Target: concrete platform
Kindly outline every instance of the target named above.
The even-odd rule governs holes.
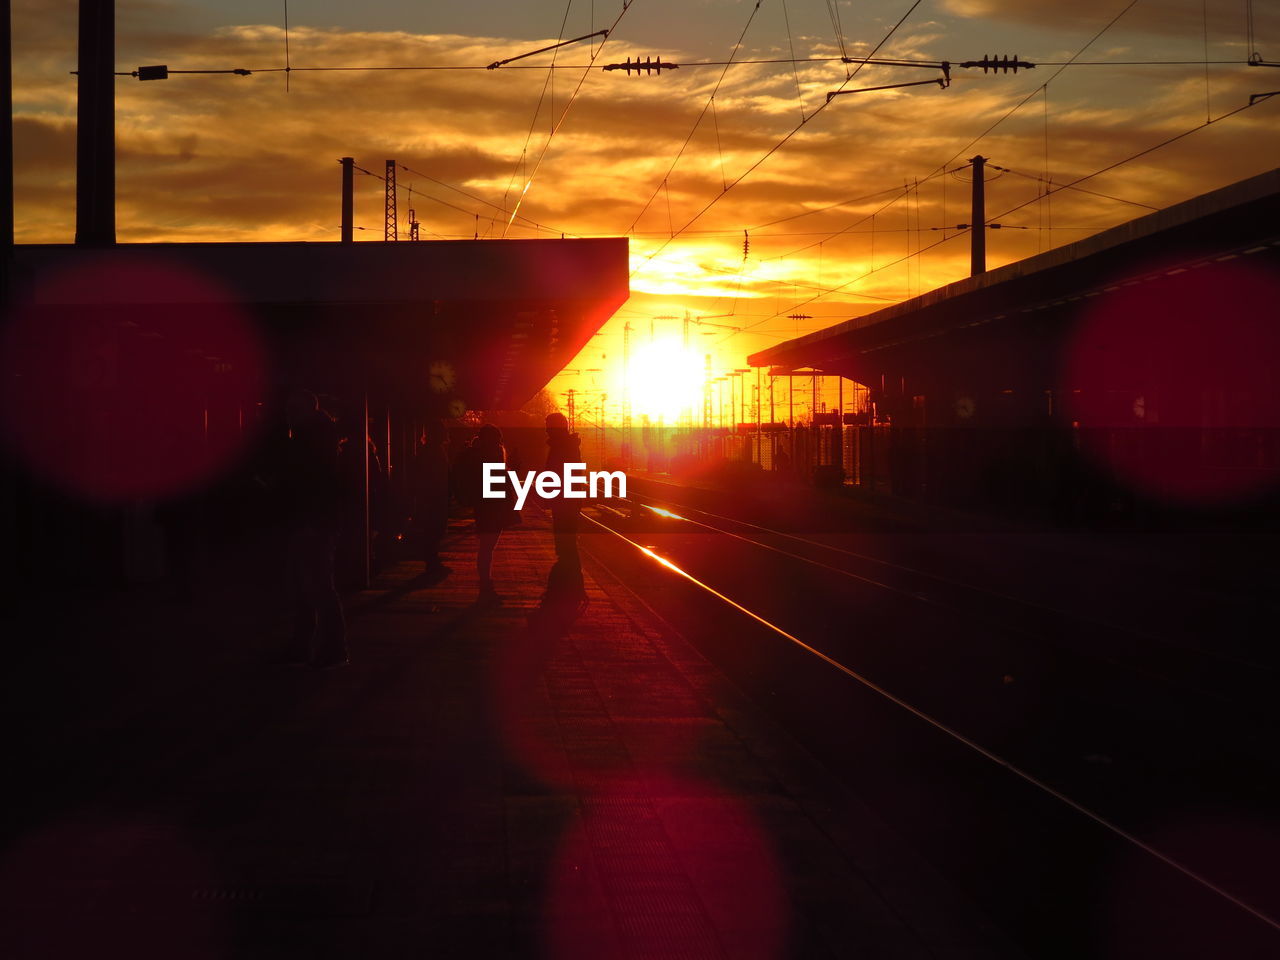
[[[327,672],[263,665],[270,643],[262,625],[218,621],[224,653],[204,677],[134,701],[129,721],[105,732],[78,773],[61,776],[58,799],[41,808],[39,774],[25,773],[26,819],[0,860],[0,948],[6,957],[451,957],[1004,958],[1017,952],[896,836],[609,572],[587,561],[588,610],[559,635],[527,627],[553,557],[545,519],[534,515],[499,543],[494,576],[507,603],[495,611],[475,608],[474,540],[465,521],[454,525],[447,545],[448,581],[428,586],[410,561],[390,565],[371,589],[348,599],[351,666]]]

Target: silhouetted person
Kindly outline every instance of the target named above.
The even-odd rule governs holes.
[[[334,582],[334,566],[341,505],[341,478],[339,464],[340,433],[334,419],[320,408],[317,396],[305,390],[294,390],[289,398],[286,410],[289,428],[284,475],[285,508],[289,511],[288,571],[291,597],[295,610],[295,623],[288,659],[298,662],[308,662],[323,668],[347,663],[345,627],[341,601]]]
[[[447,449],[447,431],[439,418],[427,421],[417,461],[417,503],[415,513],[415,524],[422,541],[425,575],[434,582],[443,581],[451,572],[450,568],[441,563],[439,557],[440,544],[447,530],[450,491],[449,478],[449,461]]]
[[[577,605],[586,601],[577,537],[579,521],[579,501],[558,497],[550,502],[554,542],[557,559],[550,573],[544,603],[561,602]],[[548,414],[545,421],[547,434],[548,453],[545,470],[563,473],[564,463],[581,463],[580,440],[578,435],[570,432],[567,418],[559,412]]]
[[[506,484],[500,487],[505,496],[498,498],[483,498],[483,464],[488,463],[501,463],[505,471],[506,455],[500,430],[492,424],[485,424],[472,444],[462,451],[457,466],[458,481],[456,485],[460,500],[473,508],[478,541],[477,570],[480,586],[477,604],[483,607],[501,606],[502,600],[494,588],[491,575],[492,558],[502,530],[512,522],[512,506]]]

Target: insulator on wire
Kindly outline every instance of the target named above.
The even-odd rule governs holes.
[[[749,254],[749,233],[744,229],[743,252],[743,259],[746,260]]]
[[[634,70],[638,75],[641,71],[647,74],[660,73],[664,69],[671,70],[678,69],[679,64],[663,61],[659,59],[655,60],[647,56],[642,62],[638,56],[633,62],[629,56],[624,63],[614,63],[605,65],[602,69],[606,71],[624,70],[628,75]]]
[[[1021,61],[1016,54],[1011,58],[1007,55],[1000,57],[994,57],[986,55],[980,60],[973,60],[961,62],[958,66],[965,68],[972,68],[981,67],[985,74],[989,71],[1004,73],[1012,72],[1017,73],[1020,68],[1033,69],[1036,65],[1031,62]]]

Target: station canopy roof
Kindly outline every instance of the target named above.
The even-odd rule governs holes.
[[[773,346],[748,357],[750,365],[770,367],[773,373],[815,369],[871,384],[888,368],[897,370],[942,351],[973,328],[990,328],[1000,324],[1035,324],[1037,319],[1067,316],[1080,303],[1123,284],[1157,281],[1212,262],[1244,258],[1274,272],[1280,263],[1280,169],[1276,169],[1139,218],[1071,244],[964,279],[888,307]]]
[[[146,328],[163,337],[166,326],[199,316],[214,301],[239,311],[265,342],[272,360],[268,376],[278,384],[304,385],[317,391],[367,388],[386,396],[411,398],[425,392],[432,364],[446,364],[456,373],[455,391],[471,409],[517,409],[576,355],[628,296],[628,244],[625,238],[338,243],[215,243],[125,244],[99,248],[64,245],[23,245],[13,248],[12,288],[19,310],[100,315],[106,321]]]

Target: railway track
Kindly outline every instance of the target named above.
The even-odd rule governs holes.
[[[1054,883],[1061,901],[1106,880],[1091,875],[1086,848],[1129,863],[1139,854],[1154,885],[1175,874],[1198,911],[1226,911],[1223,922],[1243,925],[1242,938],[1280,936],[1280,905],[1265,865],[1280,850],[1265,819],[1279,807],[1272,783],[1278,780],[1265,699],[1232,695],[1232,683],[1253,693],[1271,681],[1265,667],[1230,655],[1216,656],[1161,638],[843,545],[712,512],[667,497],[640,496],[591,516],[587,550],[753,693],[773,701],[798,735],[836,763],[852,758],[886,782],[858,787],[881,793],[881,802],[917,811],[907,833],[938,812],[926,795],[965,790],[969,822],[948,809],[945,822],[957,829],[1005,832],[988,847],[1009,852],[980,884],[998,912],[1018,900],[1026,869],[1041,875],[1017,850],[1020,835],[1040,850],[1062,849]],[[974,844],[934,837],[940,859],[962,873],[976,854]],[[1222,844],[1222,829],[1193,828],[1203,811],[1257,828]],[[1012,924],[1034,940],[1044,923],[1036,903],[1022,903]],[[879,745],[839,727],[865,730],[869,715],[880,725]],[[1026,822],[1029,809],[1041,810],[1039,823]]]

